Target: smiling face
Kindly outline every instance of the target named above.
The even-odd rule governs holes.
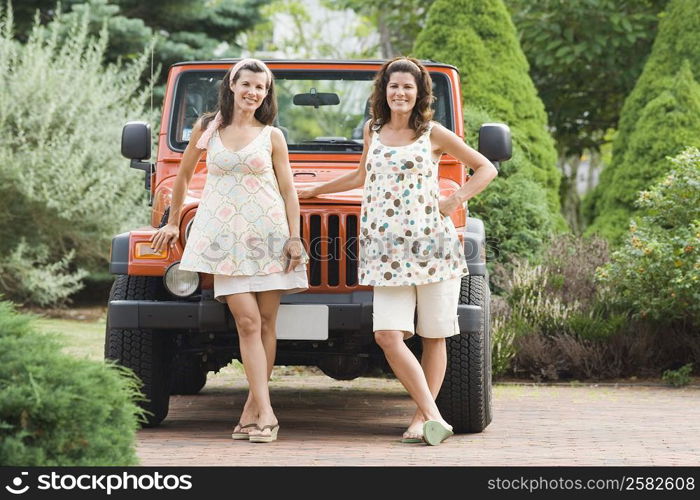
[[[267,94],[267,88],[268,78],[266,72],[254,72],[247,69],[242,69],[238,72],[236,81],[231,85],[231,89],[234,95],[234,109],[240,109],[246,111],[254,111],[261,106]]]
[[[417,84],[415,78],[411,73],[396,71],[390,75],[390,78],[386,88],[386,97],[389,108],[392,112],[401,113],[410,113],[415,106],[418,93]]]

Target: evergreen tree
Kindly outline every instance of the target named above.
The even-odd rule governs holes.
[[[223,57],[237,57],[241,52],[234,42],[239,33],[251,27],[260,20],[259,8],[270,0],[219,0],[215,2],[204,0],[151,0],[147,2],[140,0],[64,0],[60,3],[62,10],[70,15],[82,16],[88,10],[90,18],[90,30],[93,35],[98,34],[106,22],[110,41],[105,56],[107,62],[137,58],[155,37],[154,65],[161,67],[161,72],[155,84],[163,83],[168,67],[177,61]],[[14,9],[17,38],[26,42],[36,14],[42,24],[48,23],[57,14],[57,0],[21,0]]]
[[[700,11],[695,0],[671,0],[661,20],[657,37],[648,60],[636,85],[626,100],[621,113],[618,132],[613,145],[613,156],[610,164],[602,172],[599,185],[584,202],[585,217],[593,222],[587,233],[600,233],[616,243],[625,231],[634,209],[633,202],[640,190],[648,188],[661,172],[655,171],[652,166],[665,156],[674,156],[686,146],[696,145],[700,130],[695,119],[691,115],[698,112],[695,107],[697,83],[690,81],[698,79],[697,69],[700,65]],[[653,111],[670,115],[652,116]],[[681,69],[686,63],[688,69]]]
[[[600,215],[589,229],[589,233],[597,232],[611,242],[618,243],[627,230],[630,218],[636,210],[635,203],[640,191],[647,189],[661,176],[666,172],[658,166],[666,164],[665,159],[677,154],[688,146],[700,147],[700,86],[693,77],[688,60],[683,65],[676,75],[661,78],[663,84],[666,88],[643,108],[635,127],[629,135],[623,158],[609,174],[609,181],[600,202]]]
[[[509,14],[502,0],[436,0],[430,9],[425,27],[416,40],[414,52],[419,57],[452,64],[460,69],[465,115],[482,112],[495,121],[505,122],[512,129],[514,160],[503,164],[501,172],[502,178],[517,173],[519,178],[533,181],[527,185],[528,197],[516,197],[521,200],[533,197],[546,200],[548,216],[531,234],[534,239],[545,240],[547,232],[553,228],[561,230],[567,226],[560,212],[558,189],[560,182],[560,174],[556,166],[557,156],[552,139],[547,130],[547,119],[543,105],[528,73],[528,63],[521,49]],[[474,207],[481,206],[485,216],[490,210],[489,204],[482,200],[474,203]],[[507,239],[517,232],[517,227],[502,230],[502,237]],[[495,202],[500,197],[488,196]]]

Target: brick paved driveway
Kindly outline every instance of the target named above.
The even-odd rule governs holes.
[[[399,439],[413,409],[412,403],[396,380],[363,378],[347,382],[336,381],[322,375],[273,375],[271,394],[281,426],[279,440],[271,445],[230,440],[230,429],[237,418],[246,394],[243,376],[224,372],[216,375],[210,374],[207,386],[198,396],[172,396],[169,416],[159,428],[141,430],[138,435],[138,454],[141,464],[149,466],[218,465],[492,465],[500,466],[533,465],[659,465],[700,465],[700,392],[699,388],[674,389],[662,387],[621,387],[498,385],[494,387],[494,421],[482,434],[455,436],[438,447],[400,444]]]

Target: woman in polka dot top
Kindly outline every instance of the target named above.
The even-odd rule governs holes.
[[[360,231],[359,283],[374,287],[373,328],[376,341],[383,350],[390,366],[418,407],[401,441],[408,443],[423,442],[436,445],[452,434],[452,428],[441,416],[435,402],[445,374],[447,360],[445,338],[459,333],[457,310],[461,279],[468,271],[461,243],[449,215],[459,206],[482,191],[497,176],[497,170],[483,155],[466,145],[461,138],[438,123],[431,121],[432,83],[430,75],[420,62],[412,58],[398,57],[384,64],[376,76],[371,101],[371,119],[363,126],[364,150],[358,169],[327,183],[299,191],[300,199],[364,187]],[[449,153],[475,172],[467,182],[449,198],[439,199],[438,164],[442,153]],[[420,363],[403,341],[415,333],[421,337],[423,354]],[[416,306],[419,320],[414,324]]]

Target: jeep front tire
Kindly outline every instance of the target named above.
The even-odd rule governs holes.
[[[483,431],[491,421],[491,403],[492,381],[491,355],[490,300],[490,291],[486,276],[466,276],[461,279],[460,303],[481,306],[480,330],[476,332],[465,332],[446,339],[447,357],[447,368],[444,381],[436,401],[443,418],[454,427],[456,433],[477,433]]]
[[[105,357],[133,370],[142,382],[141,390],[147,400],[139,401],[139,405],[147,412],[145,426],[156,426],[167,416],[169,406],[170,386],[170,368],[172,353],[172,339],[167,333],[146,329],[122,329],[110,328],[108,316],[105,339]],[[118,275],[112,285],[109,300],[159,300],[162,295],[162,279],[157,277]]]

